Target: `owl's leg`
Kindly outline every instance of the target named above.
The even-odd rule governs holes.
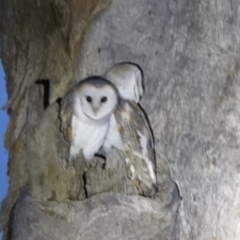
[[[84,170],[85,172],[89,171],[89,169],[95,165],[94,156],[95,155],[90,154],[92,155],[85,155],[84,153],[85,166]]]
[[[106,160],[101,156],[96,155],[96,157],[95,155],[91,161],[85,161],[85,170],[86,172],[89,171],[90,168],[94,168],[99,167],[104,168],[106,164]]]
[[[92,167],[96,167],[98,165],[104,166],[105,164],[105,160],[104,156],[100,155],[101,154],[96,154],[95,156],[95,154],[92,150],[85,148],[87,149],[83,149],[83,153],[85,158],[85,171],[87,171]]]

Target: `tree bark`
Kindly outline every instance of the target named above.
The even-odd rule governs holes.
[[[239,46],[240,24],[237,0],[196,1],[196,0],[163,1],[153,0],[114,0],[110,3],[106,0],[94,1],[74,0],[66,1],[60,0],[28,1],[1,0],[0,5],[1,54],[6,75],[9,100],[6,106],[10,115],[10,121],[5,140],[6,146],[9,150],[9,174],[10,180],[8,193],[2,205],[0,219],[1,227],[4,231],[4,239],[141,239],[198,240],[207,239],[238,240],[240,236],[239,224],[240,219],[238,211],[240,203],[239,181],[240,137],[240,82],[239,78],[240,62]],[[103,74],[107,68],[120,61],[130,61],[138,63],[143,69],[145,77],[145,93],[141,103],[149,118],[155,136],[157,159],[157,171],[159,192],[155,200],[138,196],[133,186],[126,176],[123,162],[117,151],[113,150],[108,157],[104,169],[99,159],[95,159],[96,164],[82,177],[84,164],[81,156],[72,165],[66,161],[69,146],[59,130],[59,100],[73,84],[89,75]]]

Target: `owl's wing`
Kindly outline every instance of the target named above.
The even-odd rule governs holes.
[[[152,162],[155,169],[156,167],[156,161],[154,147],[154,140],[150,125],[147,117],[139,106],[139,105],[134,102],[130,101],[122,101],[117,111],[117,115],[121,125],[122,129],[122,134],[123,140],[131,149],[135,154],[139,154],[145,159],[147,159]]]
[[[121,127],[121,132],[123,143],[123,150],[125,157],[127,172],[130,179],[132,179],[135,185],[140,193],[146,196],[153,196],[157,193],[156,176],[156,163],[154,147],[153,142],[153,137],[150,126],[146,117],[139,106],[135,102],[124,100],[122,100],[115,114],[117,122]]]
[[[67,141],[71,142],[72,136],[72,131],[71,122],[73,113],[74,103],[74,94],[70,92],[69,94],[68,92],[64,98],[62,98],[61,105],[60,114],[61,124],[61,128],[60,129],[62,133],[63,131],[64,136]]]
[[[147,116],[139,106],[138,104],[134,104],[133,102],[132,107],[135,110],[133,111],[138,113],[139,121],[141,118],[143,122],[139,129],[139,134],[142,133],[142,135],[146,137],[146,149],[147,149],[146,153],[147,153],[146,157],[151,161],[154,166],[154,168],[156,168],[156,164],[155,147],[154,138],[152,130],[148,119]]]

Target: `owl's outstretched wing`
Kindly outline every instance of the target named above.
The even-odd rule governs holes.
[[[73,114],[74,104],[74,95],[72,92],[68,92],[61,101],[61,106],[60,113],[61,125],[60,129],[62,133],[63,131],[64,137],[67,141],[71,142],[72,138],[72,129],[71,122]]]
[[[150,126],[148,122],[147,118],[139,106],[135,102],[123,100],[120,104],[119,107],[115,113],[116,119],[118,123],[121,127],[121,133],[123,141],[123,146],[127,168],[127,172],[132,176],[129,176],[134,182],[139,191],[145,195],[149,195],[151,196],[155,194],[157,190],[156,183],[156,176],[155,171],[156,167],[156,163],[154,147],[154,141]]]

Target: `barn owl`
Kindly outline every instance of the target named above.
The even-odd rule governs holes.
[[[82,150],[86,163],[91,160],[102,145],[106,137],[109,127],[109,122],[111,114],[117,107],[119,100],[118,91],[114,84],[103,78],[98,76],[93,76],[81,81],[70,90],[62,100],[60,113],[61,123],[61,130],[64,134],[65,137],[70,143],[69,162]]]
[[[107,71],[104,75],[105,78],[110,80],[118,89],[120,97],[123,99],[125,99],[139,103],[141,98],[143,94],[143,72],[141,68],[136,64],[132,63],[121,63],[115,65]]]
[[[155,168],[156,170],[156,163],[154,147],[154,141],[150,126],[146,116],[138,104],[143,94],[143,83],[142,70],[137,65],[129,63],[123,63],[115,66],[108,70],[104,75],[107,79],[115,84],[118,89],[120,97],[120,102],[117,108],[112,115],[110,121],[110,126],[103,148],[106,153],[113,147],[119,149],[123,154],[125,159],[127,172],[128,177],[133,180],[136,187],[140,193],[146,196],[154,196],[157,191]]]

